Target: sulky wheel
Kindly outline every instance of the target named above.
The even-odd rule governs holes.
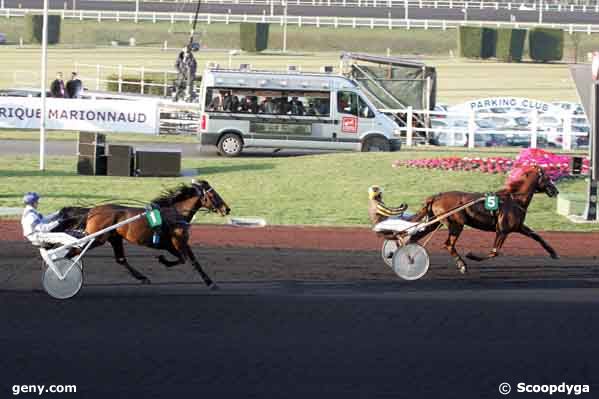
[[[54,261],[54,264],[61,273],[69,272],[62,281],[52,268],[47,267],[43,273],[42,278],[42,284],[46,292],[52,297],[56,299],[68,299],[76,295],[82,287],[83,281],[83,266],[81,260],[77,261],[76,264],[71,267],[73,261],[69,259],[63,258]]]
[[[417,280],[424,276],[428,271],[430,260],[429,256],[425,248],[419,244],[415,243],[410,243],[401,247],[396,250],[392,260],[392,267],[396,274],[403,279],[408,280]]]
[[[397,241],[393,240],[389,240],[385,239],[382,245],[381,254],[382,258],[386,265],[392,268],[393,267],[393,263],[392,259],[394,254],[398,247]]]

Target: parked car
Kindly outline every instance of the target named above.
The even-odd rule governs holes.
[[[505,146],[509,146],[508,141],[505,135],[501,134],[481,132],[475,132],[475,147],[486,147]]]
[[[449,146],[465,146],[467,143],[467,122],[465,127],[461,126],[457,126],[453,123],[456,120],[445,120],[433,119],[431,122],[431,128],[436,129],[432,131],[430,143],[434,145]]]

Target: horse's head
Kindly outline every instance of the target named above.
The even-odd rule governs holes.
[[[541,167],[536,165],[513,169],[509,175],[506,184],[506,190],[511,193],[516,194],[525,194],[526,192],[545,193],[550,197],[556,196],[559,192],[557,188]]]
[[[219,194],[208,182],[204,180],[198,181],[192,180],[192,186],[196,191],[197,194],[200,199],[200,207],[207,209],[213,212],[218,213],[222,216],[225,216],[229,214],[231,210],[229,207]]]
[[[558,195],[559,191],[552,181],[542,168],[536,165],[537,173],[537,178],[536,191],[534,192],[541,193],[546,193],[550,197],[554,197]]]

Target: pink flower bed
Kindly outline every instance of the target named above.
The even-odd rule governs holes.
[[[479,171],[485,173],[506,173],[514,168],[532,165],[537,165],[543,168],[545,172],[552,180],[557,180],[570,175],[570,169],[569,165],[571,156],[557,155],[545,150],[537,149],[523,149],[520,153],[517,158],[497,157],[452,157],[419,159],[404,161],[395,161],[392,167],[398,167],[402,166],[409,167],[447,170],[456,171]],[[589,160],[586,156],[583,161],[582,174],[588,173],[589,165]]]

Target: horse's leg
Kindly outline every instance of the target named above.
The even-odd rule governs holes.
[[[180,241],[176,247],[183,255],[190,259],[191,263],[201,276],[206,285],[211,289],[218,289],[217,285],[213,282],[211,278],[205,273],[200,264],[197,260],[191,249],[187,243],[188,242]]]
[[[180,251],[177,247],[180,247],[179,241],[184,241],[187,239],[185,233],[181,231],[173,231],[172,235],[173,234],[164,249],[177,258],[177,259],[173,261],[169,260],[162,254],[157,257],[158,261],[163,265],[168,268],[183,264],[186,262],[186,255]]]
[[[466,264],[457,251],[455,247],[457,241],[462,231],[464,226],[458,223],[449,221],[448,226],[449,234],[445,244],[445,248],[449,251],[450,254],[454,259],[459,272],[463,274],[467,272],[467,266]]]
[[[119,264],[125,266],[126,268],[133,277],[145,284],[151,283],[151,281],[144,275],[129,264],[125,256],[123,241],[123,238],[119,235],[114,234],[108,240],[112,247],[114,252],[115,261]]]
[[[467,258],[476,261],[483,261],[495,257],[499,256],[499,251],[503,245],[508,235],[507,233],[501,232],[497,232],[492,250],[485,256],[478,256],[471,252],[466,255]]]
[[[542,246],[549,254],[553,259],[559,259],[559,256],[553,248],[537,233],[526,225],[522,224],[518,232],[540,243]]]

